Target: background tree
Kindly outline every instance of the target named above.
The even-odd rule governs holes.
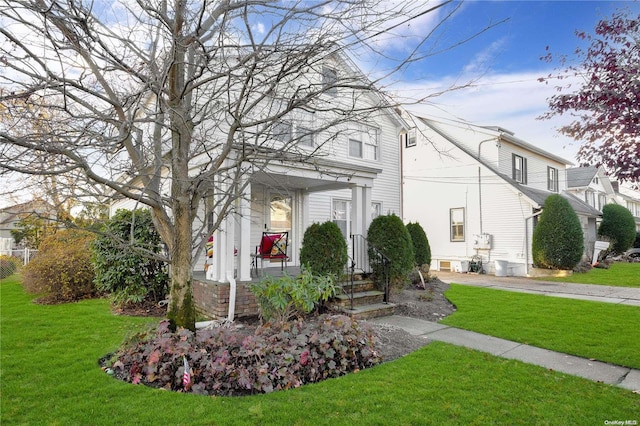
[[[550,118],[555,115],[569,113],[575,118],[573,122],[560,128],[559,131],[581,143],[577,155],[583,165],[604,166],[608,174],[621,181],[640,183],[640,67],[640,15],[635,15],[628,10],[615,13],[610,18],[601,20],[596,26],[594,36],[583,32],[576,32],[577,37],[590,43],[587,49],[576,49],[576,65],[568,65],[566,56],[559,59],[563,69],[558,75],[550,75],[540,80],[548,82],[552,79],[567,80],[572,82],[557,88],[561,92],[548,99],[550,111],[541,118]],[[544,59],[552,62],[552,57],[549,53]],[[575,91],[576,79],[581,81]]]
[[[152,0],[100,2],[77,0],[14,0],[0,4],[0,105],[4,117],[0,125],[0,167],[17,173],[66,176],[88,195],[127,198],[148,207],[168,252],[171,274],[168,316],[174,325],[195,329],[195,310],[192,291],[192,260],[202,248],[202,235],[212,235],[251,183],[247,176],[267,169],[272,161],[286,160],[316,165],[312,158],[318,153],[296,149],[300,134],[283,141],[279,123],[297,114],[318,114],[323,125],[313,131],[327,136],[318,141],[318,149],[338,136],[347,123],[366,122],[390,104],[362,107],[365,97],[369,106],[376,82],[420,59],[432,46],[424,45],[430,31],[415,31],[417,19],[425,18],[449,3],[359,1],[273,2],[258,0],[199,2]],[[376,62],[377,77],[368,79],[357,72],[322,77],[322,61],[350,53],[359,60]],[[392,37],[407,33],[411,36],[403,39],[403,48],[383,58],[380,49]],[[322,95],[338,89],[351,91],[351,95],[329,101]],[[200,208],[204,199],[210,203],[208,212]],[[459,5],[452,4],[445,16],[450,16]],[[204,216],[214,210],[216,216]]]
[[[552,269],[572,269],[580,262],[584,249],[584,239],[579,219],[567,200],[557,194],[549,196],[545,201],[544,209],[533,232],[532,241],[532,255],[534,264],[538,267]]]
[[[598,229],[598,235],[608,237],[611,241],[610,252],[614,254],[620,254],[624,252],[632,246],[636,237],[636,230],[635,219],[629,210],[623,206],[615,204],[606,204],[602,209],[603,218]]]

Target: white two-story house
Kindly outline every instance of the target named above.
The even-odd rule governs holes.
[[[405,140],[403,153],[404,222],[419,222],[427,234],[432,252],[432,266],[434,270],[466,271],[469,260],[482,260],[483,271],[503,275],[528,275],[532,265],[531,242],[533,228],[548,196],[556,193],[564,196],[570,203],[580,219],[585,237],[585,246],[592,245],[596,238],[596,220],[600,212],[567,192],[566,166],[572,163],[514,136],[514,132],[498,127],[484,127],[458,121],[450,121],[416,117],[414,121],[416,126]]]

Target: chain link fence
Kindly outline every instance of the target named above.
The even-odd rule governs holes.
[[[18,268],[27,264],[37,255],[38,250],[26,248],[21,249],[0,250],[0,259],[4,260],[0,262],[0,278],[5,278],[14,273]]]

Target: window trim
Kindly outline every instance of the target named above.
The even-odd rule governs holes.
[[[457,208],[450,208],[449,216],[450,228],[450,242],[464,242],[466,239],[466,222],[465,207],[459,207]],[[456,222],[454,224],[454,212],[462,211],[462,223]],[[454,226],[459,227],[457,226],[462,226],[461,237],[454,238]]]
[[[338,77],[338,73],[336,69],[328,66],[323,66],[321,71],[322,85],[323,92],[328,95],[333,96],[337,96],[338,92],[337,85]]]

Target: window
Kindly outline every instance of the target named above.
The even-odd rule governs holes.
[[[337,70],[325,67],[322,70],[322,86],[326,94],[333,96],[337,95],[337,89],[336,85],[337,81]]]
[[[513,153],[512,158],[512,177],[515,181],[523,184],[527,184],[527,163],[526,158],[520,156]]]
[[[314,138],[313,131],[307,127],[298,126],[296,129],[296,136],[299,146],[310,147],[314,147]]]
[[[348,143],[349,144],[348,149],[350,157],[359,158],[369,160],[379,160],[378,130],[373,128],[369,128],[364,131],[359,132],[357,131],[350,135]]]
[[[558,170],[555,168],[551,167],[547,167],[547,178],[548,190],[554,192],[558,192]]]
[[[350,232],[350,215],[350,201],[342,200],[333,200],[332,220],[340,229],[345,239],[348,239]]]
[[[272,131],[273,138],[279,141],[286,143],[290,142],[292,138],[292,126],[289,122],[279,121],[273,124]]]
[[[414,131],[411,131],[403,135],[405,140],[404,139],[405,147],[407,147],[407,148],[416,146],[417,144],[417,140],[416,135]]]
[[[465,241],[465,236],[464,234],[465,230],[465,213],[464,208],[451,208],[450,211],[451,237],[451,241]]]
[[[593,191],[589,191],[585,192],[585,202],[591,206],[595,208],[596,207],[595,194]]]
[[[606,195],[604,194],[599,193],[598,196],[598,210],[600,210],[600,212],[606,203]]]
[[[382,203],[373,202],[371,205],[371,218],[372,220],[381,215],[382,215]]]

